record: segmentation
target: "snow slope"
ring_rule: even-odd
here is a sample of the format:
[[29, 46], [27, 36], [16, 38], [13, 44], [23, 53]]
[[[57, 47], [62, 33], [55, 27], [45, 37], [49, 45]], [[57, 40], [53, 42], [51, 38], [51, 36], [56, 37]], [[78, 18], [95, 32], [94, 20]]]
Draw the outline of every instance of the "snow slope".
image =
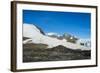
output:
[[[41, 44], [40, 43], [49, 45], [48, 46], [48, 48], [51, 48], [61, 45], [68, 48], [73, 49], [77, 49], [86, 50], [90, 50], [90, 48], [87, 48], [87, 47], [76, 44], [70, 43], [71, 42], [66, 42], [66, 40], [65, 39], [61, 40], [60, 40], [56, 38], [49, 37], [45, 35], [43, 35], [40, 31], [35, 25], [31, 24], [23, 24], [23, 35], [24, 37], [28, 37], [31, 38], [33, 43], [35, 43], [39, 44], [37, 43]], [[24, 44], [25, 44], [25, 43], [24, 42]]]

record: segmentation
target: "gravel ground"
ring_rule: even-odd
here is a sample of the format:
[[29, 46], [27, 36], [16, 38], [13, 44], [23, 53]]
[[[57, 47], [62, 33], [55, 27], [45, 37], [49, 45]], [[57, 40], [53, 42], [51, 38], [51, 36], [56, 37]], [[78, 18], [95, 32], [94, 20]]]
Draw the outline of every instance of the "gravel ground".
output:
[[88, 51], [74, 50], [70, 49], [60, 45], [56, 47], [52, 48], [48, 48], [50, 49], [46, 48], [47, 46], [48, 45], [40, 44], [27, 44], [25, 45], [24, 43], [23, 48], [23, 62], [34, 62], [49, 61], [57, 61], [72, 60], [78, 60], [87, 59], [91, 59], [91, 51], [90, 50]]

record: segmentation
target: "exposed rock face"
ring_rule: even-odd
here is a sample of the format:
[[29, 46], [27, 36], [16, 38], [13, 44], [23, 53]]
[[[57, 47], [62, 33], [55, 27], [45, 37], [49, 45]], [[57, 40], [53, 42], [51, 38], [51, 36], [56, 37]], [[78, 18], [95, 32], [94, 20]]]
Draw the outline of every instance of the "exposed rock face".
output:
[[23, 37], [23, 40], [31, 39], [30, 38], [26, 37]]
[[48, 49], [47, 48], [48, 45], [44, 44], [38, 44], [32, 43], [28, 43], [23, 45], [24, 49], [29, 49], [27, 48], [32, 49], [37, 48], [40, 49], [38, 48], [42, 49], [40, 48], [44, 49]]
[[41, 34], [45, 35], [44, 31], [39, 27], [35, 25], [40, 31]]

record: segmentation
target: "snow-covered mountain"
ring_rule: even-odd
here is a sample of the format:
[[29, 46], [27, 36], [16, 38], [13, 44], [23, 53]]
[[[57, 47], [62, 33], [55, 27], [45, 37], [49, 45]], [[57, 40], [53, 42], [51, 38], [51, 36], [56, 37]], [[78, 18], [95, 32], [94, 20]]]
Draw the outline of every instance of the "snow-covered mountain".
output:
[[77, 42], [77, 44], [82, 44], [83, 42], [84, 46], [85, 46], [90, 48], [91, 46], [91, 39], [79, 39]]
[[[81, 45], [68, 42], [64, 39], [60, 40], [56, 38], [54, 38], [47, 36], [42, 33], [41, 32], [35, 25], [31, 24], [23, 24], [23, 37], [28, 37], [32, 39], [32, 43], [41, 44], [47, 44], [49, 49], [50, 48], [51, 48], [61, 45], [67, 48], [74, 49], [88, 50], [90, 50], [90, 48], [83, 46], [81, 46]], [[27, 43], [27, 42], [26, 41], [26, 43]], [[25, 44], [25, 43], [24, 42], [24, 44]]]

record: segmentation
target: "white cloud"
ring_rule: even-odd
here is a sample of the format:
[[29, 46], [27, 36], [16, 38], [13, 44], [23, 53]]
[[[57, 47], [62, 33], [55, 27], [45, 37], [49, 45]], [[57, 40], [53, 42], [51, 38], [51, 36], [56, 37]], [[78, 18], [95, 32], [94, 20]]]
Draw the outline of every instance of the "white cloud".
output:
[[51, 35], [61, 36], [57, 33], [53, 32], [48, 32], [50, 33], [47, 33], [45, 34], [50, 36]]

